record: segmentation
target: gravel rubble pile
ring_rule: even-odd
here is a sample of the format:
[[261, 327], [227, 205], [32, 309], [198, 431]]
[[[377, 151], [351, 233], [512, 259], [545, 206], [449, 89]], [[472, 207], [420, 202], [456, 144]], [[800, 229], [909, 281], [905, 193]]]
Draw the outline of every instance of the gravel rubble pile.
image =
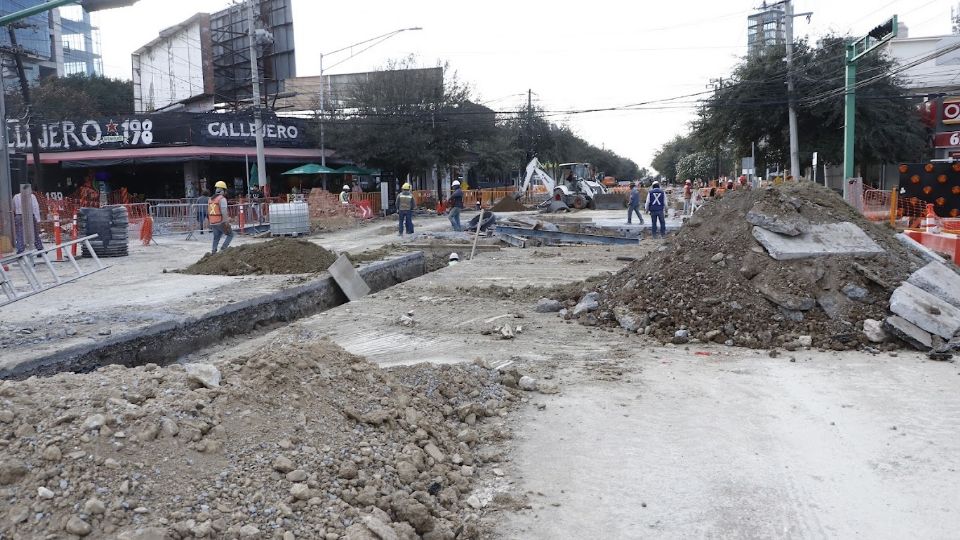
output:
[[[600, 294], [568, 298], [562, 315], [586, 324], [615, 325], [668, 342], [709, 341], [753, 348], [812, 346], [840, 350], [868, 347], [896, 347], [894, 343], [875, 344], [864, 332], [864, 321], [882, 321], [888, 315], [888, 301], [893, 290], [923, 263], [920, 259], [896, 240], [889, 230], [866, 220], [834, 193], [810, 182], [752, 191], [735, 191], [703, 207], [662, 248], [635, 262], [593, 290]], [[812, 224], [853, 222], [886, 251], [878, 256], [835, 256], [776, 261], [752, 235], [753, 222], [793, 235]]]
[[236, 247], [231, 247], [214, 254], [206, 254], [197, 262], [180, 272], [187, 274], [237, 276], [242, 275], [300, 274], [325, 272], [336, 259], [337, 255], [314, 243], [304, 240], [280, 237], [264, 242], [251, 243]]
[[519, 373], [494, 371], [477, 363], [452, 366], [421, 365], [384, 370], [325, 341], [309, 343], [288, 338], [255, 355], [225, 362], [130, 368], [111, 366], [90, 374], [69, 374], [0, 383], [0, 538], [52, 538], [187, 539], [194, 538], [447, 539], [480, 537], [479, 509], [467, 503], [480, 471], [503, 459], [502, 441], [511, 436], [503, 419], [519, 398]]

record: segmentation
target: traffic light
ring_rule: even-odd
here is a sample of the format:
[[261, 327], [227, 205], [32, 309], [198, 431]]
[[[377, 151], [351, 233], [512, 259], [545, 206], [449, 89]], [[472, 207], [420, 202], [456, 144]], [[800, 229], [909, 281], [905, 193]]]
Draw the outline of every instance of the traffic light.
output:
[[139, 0], [83, 0], [80, 2], [83, 9], [88, 12], [92, 12], [109, 9], [127, 7], [134, 4]]
[[894, 33], [894, 23], [895, 19], [891, 18], [891, 19], [882, 24], [875, 27], [867, 34], [869, 38], [880, 41]]

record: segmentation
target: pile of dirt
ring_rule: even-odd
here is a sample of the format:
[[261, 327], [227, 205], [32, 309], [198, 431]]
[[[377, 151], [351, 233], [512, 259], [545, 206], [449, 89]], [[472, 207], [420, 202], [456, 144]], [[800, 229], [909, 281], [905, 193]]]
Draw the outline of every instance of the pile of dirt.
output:
[[[666, 341], [681, 343], [693, 338], [755, 348], [808, 345], [839, 350], [856, 348], [869, 343], [862, 331], [864, 319], [885, 320], [891, 291], [922, 264], [919, 258], [898, 242], [887, 228], [869, 222], [831, 191], [811, 183], [800, 183], [754, 191], [736, 191], [699, 209], [672, 240], [657, 251], [627, 267], [596, 290], [600, 293], [595, 310], [581, 312], [578, 317], [591, 324], [618, 324]], [[754, 238], [747, 214], [750, 210], [778, 219], [779, 226], [853, 222], [887, 251], [875, 257], [837, 256], [781, 261], [774, 260]]]
[[256, 355], [224, 362], [131, 368], [112, 366], [91, 374], [60, 374], [49, 378], [0, 382], [0, 516], [0, 537], [7, 538], [285, 538], [476, 538], [480, 533], [477, 495], [471, 493], [482, 469], [503, 459], [498, 442], [510, 436], [501, 419], [519, 399], [518, 373], [495, 371], [476, 364], [449, 366], [423, 365], [384, 370], [327, 342], [296, 336]]
[[232, 247], [214, 254], [206, 254], [199, 261], [180, 272], [188, 274], [237, 276], [242, 275], [291, 274], [317, 273], [326, 271], [336, 259], [337, 255], [316, 244], [303, 240], [287, 238], [276, 238], [268, 241], [248, 244], [237, 247]]
[[505, 196], [489, 209], [493, 212], [515, 212], [528, 210], [522, 204], [511, 196]]

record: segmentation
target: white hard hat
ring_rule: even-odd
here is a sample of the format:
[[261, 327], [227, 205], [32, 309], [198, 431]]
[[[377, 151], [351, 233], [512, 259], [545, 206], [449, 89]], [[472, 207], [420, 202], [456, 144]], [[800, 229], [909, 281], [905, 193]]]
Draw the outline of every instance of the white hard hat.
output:
[[459, 261], [460, 259], [458, 254], [454, 252], [455, 253], [451, 253], [449, 257], [449, 260], [454, 261]]
[[460, 184], [460, 182], [458, 181], [453, 181], [452, 185], [455, 186], [459, 186]]
[[348, 185], [344, 185], [342, 189], [346, 191], [349, 191], [351, 189]]

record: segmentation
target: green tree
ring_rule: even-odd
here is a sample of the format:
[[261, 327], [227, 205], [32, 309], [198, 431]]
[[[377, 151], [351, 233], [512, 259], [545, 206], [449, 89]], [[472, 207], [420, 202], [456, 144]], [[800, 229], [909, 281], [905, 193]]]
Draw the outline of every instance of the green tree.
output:
[[698, 147], [691, 135], [678, 135], [663, 145], [654, 155], [651, 165], [654, 169], [668, 181], [674, 181], [678, 179], [677, 164], [682, 158], [691, 153], [696, 151]]
[[[33, 116], [43, 121], [56, 121], [65, 119], [92, 118], [127, 115], [133, 113], [133, 87], [131, 82], [102, 76], [87, 76], [80, 73], [64, 77], [49, 77], [41, 80], [38, 86], [31, 89], [31, 96], [33, 104]], [[8, 117], [13, 118], [23, 117], [26, 113], [20, 92], [11, 90], [7, 94]]]
[[[757, 162], [769, 166], [787, 162], [789, 157], [788, 110], [786, 91], [785, 47], [769, 48], [765, 54], [747, 57], [734, 70], [732, 76], [701, 109], [694, 125], [694, 139], [701, 148], [727, 148], [733, 156], [750, 154], [751, 142], [757, 142]], [[891, 162], [916, 158], [926, 145], [926, 133], [915, 107], [901, 81], [891, 73], [894, 62], [881, 54], [866, 56], [859, 64], [860, 80], [876, 79], [857, 89], [856, 161], [861, 164]], [[844, 37], [827, 36], [814, 47], [801, 40], [795, 47], [795, 83], [801, 165], [810, 165], [813, 150], [819, 152], [821, 162], [838, 163], [842, 162], [844, 107]]]
[[472, 145], [489, 137], [497, 129], [494, 111], [470, 101], [470, 90], [454, 76], [448, 78], [445, 66], [443, 79], [439, 81], [434, 70], [416, 69], [411, 58], [392, 63], [353, 85], [342, 99], [342, 108], [336, 111], [330, 124], [331, 144], [341, 154], [355, 161], [389, 170], [400, 176], [425, 170], [436, 164], [442, 166], [452, 165], [465, 160]]
[[716, 177], [717, 164], [716, 159], [711, 153], [701, 151], [688, 154], [684, 157], [680, 158], [676, 165], [677, 173], [677, 180], [696, 179], [707, 179]]

